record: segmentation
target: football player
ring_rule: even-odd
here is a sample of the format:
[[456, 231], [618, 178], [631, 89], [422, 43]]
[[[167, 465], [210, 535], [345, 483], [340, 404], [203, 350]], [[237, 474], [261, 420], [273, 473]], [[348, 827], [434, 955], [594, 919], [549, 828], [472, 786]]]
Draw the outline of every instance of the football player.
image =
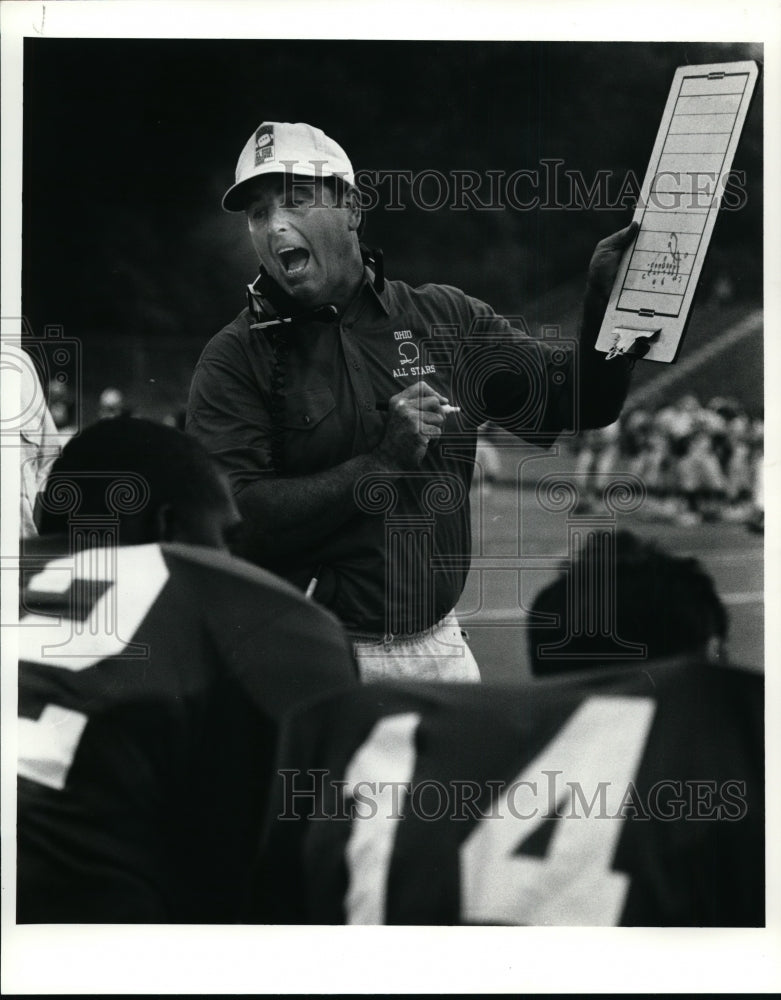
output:
[[512, 689], [419, 685], [369, 687], [325, 700], [291, 720], [281, 755], [270, 833], [257, 878], [257, 921], [279, 923], [702, 926], [760, 926], [764, 924], [763, 689], [761, 676], [733, 668], [679, 663], [598, 670]]
[[17, 922], [212, 923], [242, 920], [250, 873], [266, 803], [277, 730], [283, 715], [306, 699], [358, 684], [352, 655], [337, 620], [279, 579], [220, 551], [238, 515], [202, 446], [180, 431], [142, 420], [120, 418], [97, 423], [69, 442], [52, 470], [43, 499], [42, 536], [23, 550], [24, 585], [20, 617]]
[[573, 559], [565, 561], [558, 576], [539, 592], [532, 603], [528, 634], [529, 661], [533, 675], [542, 676], [612, 663], [675, 658], [698, 658], [712, 663], [727, 662], [728, 615], [711, 578], [696, 559], [673, 555], [627, 531], [590, 533]]
[[295, 923], [701, 926], [761, 926], [764, 922], [764, 718], [762, 677], [718, 661], [727, 619], [709, 577], [691, 561], [673, 559], [630, 538], [621, 538], [615, 563], [604, 566], [605, 549], [587, 549], [533, 607], [551, 614], [547, 636], [541, 624], [531, 634], [535, 661], [561, 673], [514, 688], [463, 689], [453, 685], [368, 688], [327, 699], [291, 719], [285, 733], [264, 856], [257, 873], [257, 919]]

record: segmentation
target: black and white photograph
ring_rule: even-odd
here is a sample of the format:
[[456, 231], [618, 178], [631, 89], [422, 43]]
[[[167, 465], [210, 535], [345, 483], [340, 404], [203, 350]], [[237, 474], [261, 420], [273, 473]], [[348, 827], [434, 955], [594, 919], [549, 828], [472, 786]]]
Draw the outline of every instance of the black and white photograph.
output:
[[250, 3], [3, 3], [2, 471], [3, 991], [19, 993], [594, 992], [634, 990], [685, 992], [778, 989], [778, 687], [773, 668], [777, 559], [772, 507], [777, 471], [778, 184], [781, 11], [777, 4], [654, 4], [642, 25], [617, 3], [456, 6]]

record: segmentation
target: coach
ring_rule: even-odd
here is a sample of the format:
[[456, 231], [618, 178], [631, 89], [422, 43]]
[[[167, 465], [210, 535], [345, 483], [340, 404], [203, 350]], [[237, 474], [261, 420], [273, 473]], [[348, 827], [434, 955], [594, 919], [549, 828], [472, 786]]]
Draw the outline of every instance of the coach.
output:
[[599, 244], [591, 262], [578, 352], [531, 339], [494, 313], [488, 305], [451, 286], [427, 285], [417, 288], [383, 277], [382, 258], [361, 244], [362, 211], [352, 166], [343, 149], [318, 129], [305, 124], [263, 122], [250, 137], [238, 160], [235, 183], [222, 199], [226, 211], [246, 213], [250, 237], [261, 263], [260, 276], [249, 289], [249, 307], [210, 341], [201, 355], [191, 386], [187, 425], [226, 471], [246, 528], [240, 554], [288, 578], [338, 615], [351, 634], [363, 679], [404, 676], [426, 679], [479, 680], [479, 671], [452, 612], [466, 581], [471, 547], [469, 493], [474, 468], [477, 427], [489, 418], [526, 440], [548, 443], [564, 428], [603, 426], [617, 418], [628, 388], [628, 364], [623, 358], [607, 361], [592, 348], [621, 255], [636, 230], [630, 226]]

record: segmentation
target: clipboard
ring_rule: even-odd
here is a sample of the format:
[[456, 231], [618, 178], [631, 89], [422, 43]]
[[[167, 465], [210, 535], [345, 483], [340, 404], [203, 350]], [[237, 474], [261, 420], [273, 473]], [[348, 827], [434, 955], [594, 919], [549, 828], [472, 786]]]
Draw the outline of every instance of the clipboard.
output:
[[682, 67], [676, 70], [633, 218], [641, 225], [637, 237], [622, 259], [595, 346], [609, 358], [625, 355], [672, 363], [683, 338], [697, 284], [759, 72], [754, 60]]

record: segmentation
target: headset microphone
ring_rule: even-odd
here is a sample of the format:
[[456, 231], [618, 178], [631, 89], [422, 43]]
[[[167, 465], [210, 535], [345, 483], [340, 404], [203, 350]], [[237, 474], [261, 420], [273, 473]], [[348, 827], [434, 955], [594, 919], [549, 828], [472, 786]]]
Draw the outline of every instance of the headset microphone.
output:
[[[301, 321], [332, 322], [338, 318], [339, 313], [334, 305], [328, 304], [309, 310], [300, 311], [295, 299], [284, 291], [261, 266], [259, 275], [247, 288], [247, 297], [250, 314], [254, 321], [251, 325], [251, 329], [266, 329], [274, 326], [291, 324]], [[384, 271], [382, 251], [370, 249], [361, 244], [361, 253], [363, 261], [374, 273], [374, 288], [379, 293], [384, 289]]]

